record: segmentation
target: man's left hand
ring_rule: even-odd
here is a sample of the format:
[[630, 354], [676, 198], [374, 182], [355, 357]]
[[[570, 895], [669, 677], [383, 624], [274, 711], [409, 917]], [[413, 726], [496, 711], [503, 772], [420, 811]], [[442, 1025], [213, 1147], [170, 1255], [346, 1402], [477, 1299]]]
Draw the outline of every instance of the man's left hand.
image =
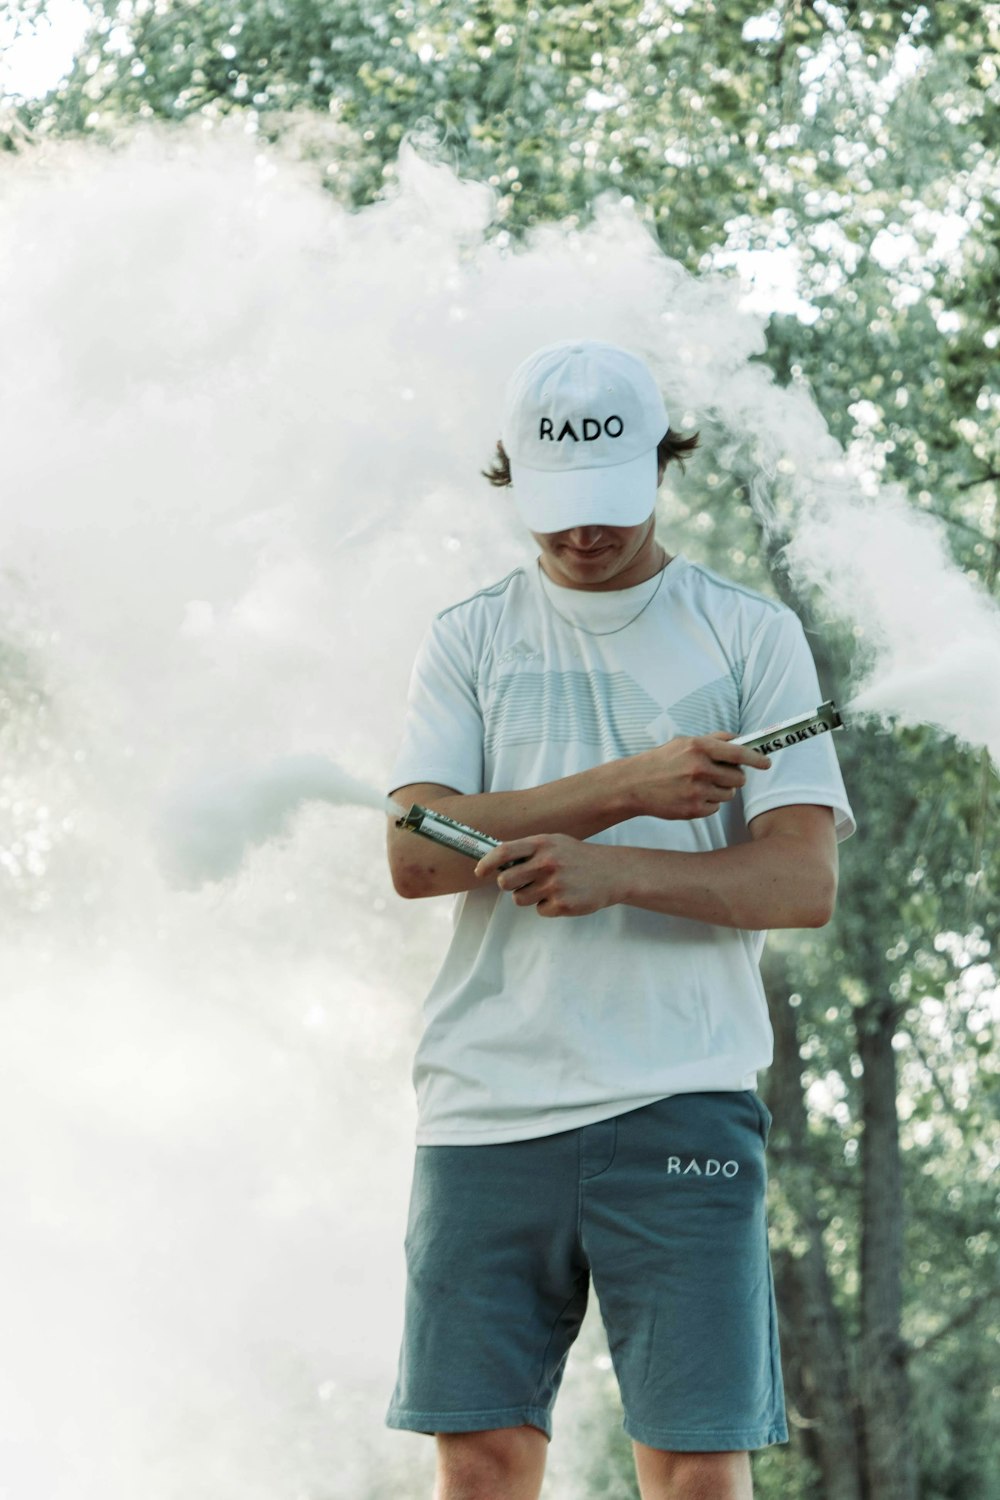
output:
[[564, 834], [542, 834], [501, 843], [477, 864], [474, 874], [483, 880], [495, 876], [499, 889], [511, 893], [516, 904], [523, 906], [535, 905], [539, 915], [548, 917], [588, 915], [617, 902], [615, 848], [589, 844]]

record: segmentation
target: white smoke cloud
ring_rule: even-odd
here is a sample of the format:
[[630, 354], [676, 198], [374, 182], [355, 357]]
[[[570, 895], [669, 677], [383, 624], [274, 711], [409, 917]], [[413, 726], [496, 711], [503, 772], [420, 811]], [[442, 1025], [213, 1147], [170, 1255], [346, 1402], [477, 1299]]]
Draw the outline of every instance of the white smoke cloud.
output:
[[[0, 226], [0, 374], [2, 683], [11, 707], [3, 734], [5, 1081], [0, 1097], [5, 1359], [0, 1370], [0, 1482], [25, 1500], [199, 1497], [425, 1495], [434, 1445], [383, 1429], [402, 1325], [403, 1249], [414, 1113], [409, 1076], [421, 1003], [450, 935], [449, 903], [399, 901], [386, 871], [382, 793], [399, 736], [413, 651], [432, 614], [534, 555], [506, 497], [478, 475], [492, 455], [506, 376], [535, 346], [572, 335], [616, 340], [649, 359], [677, 426], [713, 423], [721, 437], [714, 464], [743, 478], [768, 529], [795, 519], [792, 578], [824, 589], [832, 612], [856, 619], [879, 650], [871, 705], [972, 737], [985, 725], [996, 758], [996, 676], [982, 671], [996, 633], [996, 609], [950, 562], [940, 536], [894, 501], [865, 501], [807, 393], [780, 390], [759, 363], [765, 330], [728, 276], [693, 277], [665, 256], [627, 205], [604, 200], [591, 229], [541, 226], [516, 253], [489, 235], [493, 195], [404, 147], [386, 201], [349, 214], [321, 190], [315, 169], [226, 125], [208, 133], [196, 126], [145, 128], [112, 148], [58, 141], [4, 164]], [[569, 1371], [556, 1422], [578, 1425], [593, 1386], [582, 1362]], [[553, 1495], [584, 1494], [574, 1454], [553, 1446]], [[961, 683], [976, 681], [976, 721]]]
[[366, 806], [402, 817], [406, 810], [320, 755], [285, 756], [266, 766], [246, 770], [229, 765], [214, 773], [203, 772], [169, 795], [155, 818], [154, 835], [160, 849], [160, 867], [171, 884], [193, 886], [206, 879], [215, 880], [237, 874], [250, 848], [279, 836], [291, 839], [294, 813], [307, 802], [326, 802], [336, 806]]
[[975, 746], [986, 746], [996, 766], [1000, 767], [1000, 611], [984, 587], [951, 562], [944, 525], [934, 517], [915, 511], [897, 487], [888, 486], [871, 498], [840, 496], [825, 511], [807, 512], [786, 552], [793, 578], [820, 588], [833, 614], [862, 623], [872, 661], [849, 709], [933, 725]]

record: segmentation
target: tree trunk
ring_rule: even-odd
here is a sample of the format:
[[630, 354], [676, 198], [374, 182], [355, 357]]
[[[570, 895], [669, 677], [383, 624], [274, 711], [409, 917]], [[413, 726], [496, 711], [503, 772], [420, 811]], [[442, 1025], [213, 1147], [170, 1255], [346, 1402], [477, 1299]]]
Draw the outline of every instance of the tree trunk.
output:
[[[911, 1428], [906, 1352], [901, 1335], [903, 1248], [903, 1193], [898, 1128], [895, 1056], [892, 1043], [898, 1013], [887, 998], [887, 981], [874, 937], [860, 963], [869, 1002], [856, 1012], [858, 1050], [863, 1069], [860, 1085], [863, 1132], [861, 1147], [862, 1177], [860, 1290], [860, 1336], [856, 1369], [856, 1407], [849, 1393], [847, 1350], [832, 1302], [814, 1198], [810, 1191], [803, 1101], [794, 1014], [787, 1005], [787, 985], [770, 983], [775, 1049], [775, 1125], [780, 1110], [788, 1121], [790, 1159], [787, 1191], [808, 1248], [785, 1271], [785, 1299], [789, 1317], [794, 1318], [803, 1392], [815, 1391], [817, 1426], [803, 1429], [803, 1442], [824, 1475], [825, 1500], [859, 1492], [863, 1500], [917, 1500], [917, 1460]], [[823, 1395], [825, 1383], [834, 1382], [844, 1409], [853, 1413], [854, 1439], [847, 1437], [859, 1482], [855, 1491], [835, 1489], [841, 1466], [829, 1458], [824, 1435], [838, 1419]], [[781, 555], [781, 538], [774, 537], [766, 548], [771, 578], [778, 594], [809, 629], [809, 604], [793, 594]], [[820, 630], [809, 641], [821, 681], [839, 691], [840, 677]]]
[[822, 1236], [823, 1227], [813, 1187], [813, 1168], [808, 1149], [808, 1116], [801, 1080], [801, 1065], [795, 1011], [789, 1002], [789, 991], [781, 958], [766, 951], [762, 962], [775, 1040], [768, 1104], [775, 1119], [768, 1150], [805, 1247], [800, 1255], [784, 1249], [775, 1256], [776, 1293], [783, 1324], [789, 1336], [783, 1343], [783, 1362], [790, 1395], [789, 1423], [799, 1431], [803, 1451], [819, 1472], [822, 1500], [865, 1500], [857, 1404], [851, 1381], [847, 1341], [835, 1301]]
[[863, 1119], [862, 1160], [861, 1311], [859, 1390], [863, 1415], [865, 1487], [870, 1500], [917, 1500], [917, 1469], [911, 1425], [906, 1353], [901, 1334], [904, 1213], [901, 1160], [898, 1130], [895, 1053], [892, 1044], [898, 1011], [887, 1000], [869, 1000], [856, 1017], [859, 1054], [864, 1069], [861, 1084]]

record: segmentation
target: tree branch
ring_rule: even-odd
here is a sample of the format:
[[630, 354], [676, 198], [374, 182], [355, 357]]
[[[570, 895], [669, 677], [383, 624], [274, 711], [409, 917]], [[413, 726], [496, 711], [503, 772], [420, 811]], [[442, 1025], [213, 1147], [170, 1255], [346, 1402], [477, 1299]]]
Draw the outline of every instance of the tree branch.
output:
[[1000, 479], [1000, 472], [993, 471], [977, 479], [962, 482], [955, 487], [962, 490], [971, 488], [983, 483], [987, 483], [996, 480]]
[[924, 1048], [915, 1033], [916, 1028], [912, 1028], [908, 1034], [910, 1042], [930, 1076], [933, 1084], [943, 1105], [946, 1114], [950, 1119], [955, 1113], [954, 1106]]
[[981, 1307], [1000, 1297], [1000, 1285], [989, 1287], [978, 1296], [970, 1299], [957, 1314], [928, 1336], [911, 1342], [903, 1342], [902, 1351], [904, 1360], [909, 1361], [918, 1355], [922, 1355], [942, 1338], [973, 1320]]
[[[977, 528], [966, 522], [933, 507], [922, 507], [914, 507], [921, 513], [931, 514], [941, 519], [947, 524], [964, 530], [988, 545], [1000, 551], [1000, 538], [991, 538]], [[958, 488], [969, 488], [971, 485], [963, 485]], [[977, 483], [983, 481], [974, 481], [971, 483]]]

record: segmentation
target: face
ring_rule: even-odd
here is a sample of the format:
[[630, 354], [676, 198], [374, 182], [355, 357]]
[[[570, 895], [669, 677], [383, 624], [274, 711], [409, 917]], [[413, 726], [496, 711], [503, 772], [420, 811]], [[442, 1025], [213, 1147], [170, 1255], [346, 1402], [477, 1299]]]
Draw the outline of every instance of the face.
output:
[[531, 533], [541, 550], [541, 564], [548, 577], [563, 587], [597, 590], [620, 589], [633, 586], [652, 576], [662, 563], [662, 550], [655, 539], [655, 514], [638, 526], [622, 527], [593, 525], [549, 533]]
[[[655, 539], [655, 512], [646, 521], [631, 527], [592, 525], [549, 533], [531, 533], [541, 552], [541, 565], [547, 576], [559, 586], [599, 591], [632, 587], [648, 579], [663, 566], [665, 551]], [[662, 466], [658, 477], [662, 480]]]

